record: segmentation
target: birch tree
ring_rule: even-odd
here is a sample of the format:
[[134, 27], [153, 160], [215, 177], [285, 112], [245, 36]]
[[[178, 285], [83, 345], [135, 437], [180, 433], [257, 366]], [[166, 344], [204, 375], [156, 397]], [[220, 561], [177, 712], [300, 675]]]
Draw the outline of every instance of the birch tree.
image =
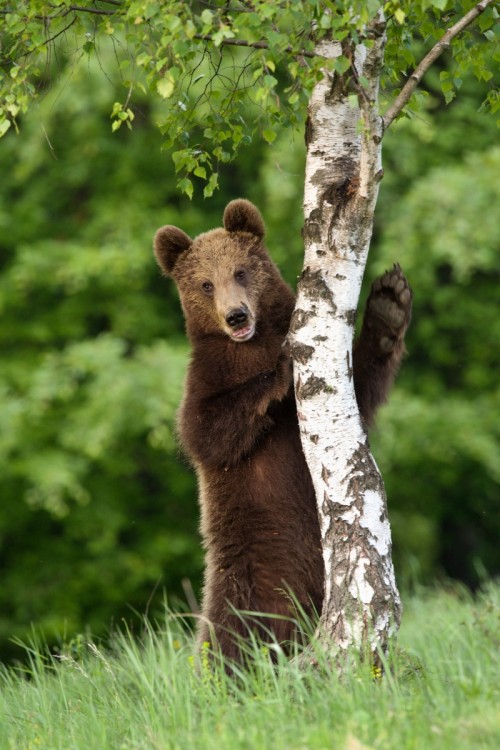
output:
[[[272, 143], [283, 125], [305, 126], [307, 155], [304, 189], [304, 264], [290, 333], [298, 410], [304, 450], [316, 490], [326, 572], [325, 599], [317, 637], [335, 654], [352, 648], [384, 651], [400, 620], [400, 602], [391, 559], [391, 537], [383, 482], [371, 453], [356, 404], [352, 374], [352, 343], [358, 298], [369, 247], [379, 184], [383, 175], [381, 153], [383, 134], [395, 119], [422, 109], [422, 93], [417, 89], [425, 73], [444, 51], [453, 56], [452, 72], [441, 72], [442, 95], [448, 103], [460, 89], [462, 72], [471, 69], [483, 82], [491, 80], [492, 44], [498, 24], [497, 3], [439, 0], [368, 2], [229, 0], [190, 4], [167, 0], [84, 0], [76, 5], [67, 0], [49, 3], [42, 0], [7, 1], [1, 14], [0, 134], [19, 127], [23, 113], [55, 75], [69, 75], [74, 57], [99, 54], [104, 44], [113, 45], [125, 92], [110, 112], [112, 130], [133, 126], [135, 90], [148, 90], [166, 103], [160, 127], [172, 156], [180, 190], [192, 197], [196, 182], [204, 182], [203, 196], [209, 197], [217, 187], [221, 165], [238, 157], [239, 150], [256, 137]], [[498, 92], [491, 85], [484, 107], [498, 111]]]
[[[359, 294], [369, 248], [379, 185], [383, 175], [381, 155], [383, 132], [400, 112], [426, 70], [457, 35], [487, 7], [482, 2], [452, 26], [419, 64], [383, 118], [379, 109], [379, 83], [383, 66], [387, 26], [382, 9], [363, 28], [364, 42], [348, 46], [350, 76], [326, 73], [313, 89], [309, 102], [306, 129], [307, 152], [304, 197], [304, 270], [298, 286], [298, 296], [290, 334], [294, 359], [295, 385], [303, 447], [315, 487], [321, 529], [325, 572], [325, 596], [317, 637], [327, 648], [332, 642], [341, 652], [353, 646], [384, 650], [400, 623], [401, 607], [391, 556], [391, 535], [383, 480], [370, 450], [365, 431], [360, 419], [353, 385], [352, 345]], [[333, 38], [319, 42], [315, 52], [326, 59], [340, 59], [347, 48]]]

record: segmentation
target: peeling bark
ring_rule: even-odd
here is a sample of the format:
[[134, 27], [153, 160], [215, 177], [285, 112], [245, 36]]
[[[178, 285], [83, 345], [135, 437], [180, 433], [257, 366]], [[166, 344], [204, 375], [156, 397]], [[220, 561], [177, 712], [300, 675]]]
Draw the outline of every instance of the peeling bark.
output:
[[[382, 172], [381, 159], [382, 120], [378, 114], [378, 82], [385, 41], [383, 17], [377, 16], [370, 29], [371, 48], [357, 47], [354, 54], [356, 78], [368, 82], [363, 91], [357, 86], [359, 109], [352, 106], [346, 81], [326, 73], [311, 95], [306, 133], [307, 155], [304, 206], [305, 260], [289, 337], [295, 364], [295, 385], [303, 447], [316, 490], [326, 573], [324, 605], [317, 636], [327, 649], [337, 652], [352, 647], [384, 650], [391, 635], [398, 629], [400, 614], [400, 601], [391, 560], [391, 539], [384, 484], [370, 451], [355, 399], [352, 365], [352, 346], [358, 299], [372, 232], [375, 206]], [[342, 54], [339, 43], [322, 41], [319, 52], [327, 59]]]

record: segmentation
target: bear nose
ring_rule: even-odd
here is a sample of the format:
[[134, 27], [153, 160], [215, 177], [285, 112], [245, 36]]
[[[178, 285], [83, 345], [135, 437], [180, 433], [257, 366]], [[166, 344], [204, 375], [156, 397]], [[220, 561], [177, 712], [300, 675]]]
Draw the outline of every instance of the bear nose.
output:
[[239, 308], [235, 308], [229, 311], [226, 316], [226, 321], [229, 326], [233, 328], [241, 325], [247, 321], [248, 315], [246, 310], [243, 306]]

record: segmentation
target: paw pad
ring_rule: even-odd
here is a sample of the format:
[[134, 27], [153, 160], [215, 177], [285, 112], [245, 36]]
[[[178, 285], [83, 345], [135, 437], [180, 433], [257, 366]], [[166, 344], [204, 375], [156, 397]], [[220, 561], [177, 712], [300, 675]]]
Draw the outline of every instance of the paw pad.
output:
[[412, 292], [398, 263], [391, 270], [386, 272], [373, 283], [370, 295], [368, 299], [365, 317], [365, 322], [378, 340], [379, 348], [385, 353], [391, 353], [399, 340], [401, 341], [410, 321], [411, 315]]

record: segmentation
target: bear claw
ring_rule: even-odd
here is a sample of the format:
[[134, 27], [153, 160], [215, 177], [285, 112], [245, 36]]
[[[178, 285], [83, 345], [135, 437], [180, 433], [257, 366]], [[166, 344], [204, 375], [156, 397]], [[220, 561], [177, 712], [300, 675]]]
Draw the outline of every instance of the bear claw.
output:
[[368, 300], [366, 314], [368, 327], [372, 329], [378, 341], [380, 349], [386, 354], [392, 352], [397, 342], [402, 340], [411, 318], [411, 310], [412, 292], [399, 264], [394, 264], [394, 267], [375, 280]]

